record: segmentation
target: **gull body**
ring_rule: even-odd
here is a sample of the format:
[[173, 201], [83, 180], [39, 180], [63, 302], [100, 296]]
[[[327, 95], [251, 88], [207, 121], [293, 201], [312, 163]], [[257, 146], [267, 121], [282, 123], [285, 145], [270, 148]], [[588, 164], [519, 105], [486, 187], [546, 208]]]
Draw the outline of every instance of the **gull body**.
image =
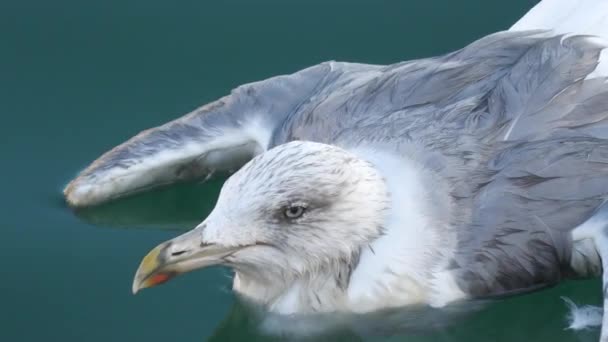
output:
[[[507, 31], [492, 34], [448, 55], [384, 66], [329, 61], [295, 73], [241, 86], [225, 97], [161, 127], [145, 131], [100, 157], [65, 188], [66, 199], [73, 206], [93, 205], [148, 188], [180, 180], [205, 177], [217, 170], [241, 168], [225, 182], [213, 212], [194, 230], [156, 247], [143, 259], [132, 286], [134, 291], [163, 282], [180, 273], [220, 263], [235, 269], [234, 291], [270, 310], [281, 314], [331, 312], [368, 312], [411, 305], [441, 307], [460, 301], [525, 293], [557, 284], [561, 279], [599, 276], [608, 257], [608, 108], [607, 58], [601, 38], [608, 38], [608, 3], [600, 0], [544, 0]], [[608, 340], [608, 330], [602, 330], [602, 340]]]

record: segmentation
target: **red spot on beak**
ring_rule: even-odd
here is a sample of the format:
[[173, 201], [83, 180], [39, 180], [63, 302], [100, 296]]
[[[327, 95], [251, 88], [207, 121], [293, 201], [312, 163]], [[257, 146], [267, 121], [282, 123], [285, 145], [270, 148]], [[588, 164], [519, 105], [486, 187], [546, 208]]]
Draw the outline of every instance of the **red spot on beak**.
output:
[[167, 273], [159, 273], [151, 277], [149, 281], [150, 281], [151, 285], [158, 285], [168, 281], [169, 280], [173, 277], [173, 274]]

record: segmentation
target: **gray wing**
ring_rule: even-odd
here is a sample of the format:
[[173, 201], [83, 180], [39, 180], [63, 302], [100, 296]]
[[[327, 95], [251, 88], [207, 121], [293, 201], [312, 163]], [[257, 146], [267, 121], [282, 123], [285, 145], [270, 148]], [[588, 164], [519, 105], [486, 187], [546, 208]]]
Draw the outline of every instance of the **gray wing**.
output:
[[582, 269], [572, 269], [573, 253], [577, 253], [572, 244], [570, 232], [590, 217], [597, 208], [608, 196], [608, 141], [595, 138], [566, 136], [531, 142], [514, 143], [498, 150], [495, 157], [491, 158], [486, 168], [479, 169], [471, 184], [476, 184], [469, 196], [461, 197], [454, 193], [454, 199], [462, 211], [457, 214], [459, 220], [457, 253], [451, 266], [458, 276], [459, 285], [470, 294], [476, 296], [493, 296], [510, 294], [555, 284], [561, 279], [572, 276], [588, 276], [591, 268], [598, 267], [590, 263], [584, 264]]
[[[608, 120], [608, 84], [605, 78], [590, 80], [585, 78], [597, 66], [598, 48], [582, 37], [553, 37], [532, 45], [470, 114], [459, 114], [449, 121], [464, 128], [459, 136], [447, 133], [441, 146], [452, 171], [445, 170], [454, 185], [454, 199], [462, 210], [455, 222], [459, 222], [457, 254], [451, 266], [458, 275], [460, 286], [473, 296], [491, 296], [512, 294], [555, 284], [561, 279], [572, 276], [585, 276], [598, 271], [597, 255], [573, 255], [581, 251], [573, 246], [570, 232], [589, 218], [608, 196]], [[591, 259], [579, 263], [577, 270], [572, 267], [574, 258]], [[466, 168], [457, 175], [453, 169]], [[472, 115], [483, 120], [470, 121]], [[433, 142], [425, 144], [433, 149]]]
[[[428, 149], [439, 150], [443, 144], [454, 145], [454, 137], [465, 133], [472, 137], [470, 142], [458, 141], [464, 152], [474, 153], [474, 142], [506, 139], [539, 139], [560, 128], [564, 123], [577, 122], [581, 131], [602, 135], [598, 122], [603, 120], [603, 114], [583, 116], [567, 114], [583, 110], [572, 106], [603, 106], [603, 98], [598, 97], [598, 84], [580, 81], [596, 66], [600, 48], [578, 38], [562, 39], [543, 32], [504, 32], [485, 37], [458, 51], [443, 56], [383, 66], [348, 63], [328, 62], [289, 75], [276, 77], [237, 88], [232, 94], [165, 125], [145, 131], [106, 153], [95, 161], [67, 186], [64, 192], [69, 204], [76, 206], [92, 205], [131, 193], [178, 180], [203, 177], [218, 169], [237, 168], [254, 155], [274, 146], [293, 140], [308, 140], [341, 145], [350, 145], [372, 140], [387, 140], [400, 142], [415, 140], [426, 144]], [[446, 132], [445, 139], [434, 139], [439, 131]]]
[[77, 207], [93, 205], [160, 185], [182, 180], [207, 177], [215, 171], [238, 168], [256, 154], [266, 149], [273, 132], [289, 114], [295, 110], [315, 92], [331, 69], [327, 62], [290, 75], [280, 76], [238, 87], [230, 95], [203, 106], [189, 114], [161, 126], [144, 131], [102, 155], [70, 182], [63, 192], [69, 205]]

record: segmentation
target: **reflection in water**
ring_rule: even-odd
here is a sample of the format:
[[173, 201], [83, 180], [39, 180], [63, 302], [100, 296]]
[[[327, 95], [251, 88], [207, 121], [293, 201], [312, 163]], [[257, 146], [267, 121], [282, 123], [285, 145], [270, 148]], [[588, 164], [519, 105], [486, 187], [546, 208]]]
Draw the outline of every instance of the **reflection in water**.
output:
[[120, 228], [141, 228], [184, 231], [194, 228], [198, 224], [210, 213], [214, 206], [225, 177], [217, 177], [206, 182], [190, 183], [184, 183], [162, 188], [110, 202], [96, 207], [76, 209], [75, 214], [81, 219], [92, 224]]
[[442, 309], [436, 309], [426, 306], [401, 308], [366, 314], [347, 314], [331, 313], [308, 315], [280, 315], [265, 312], [256, 306], [241, 300], [237, 300], [224, 320], [218, 327], [209, 341], [234, 341], [241, 340], [256, 341], [309, 340], [320, 341], [360, 341], [397, 335], [424, 335], [443, 329], [459, 322], [464, 318], [484, 307], [488, 302], [468, 302], [452, 305]]
[[[217, 342], [228, 341], [388, 341], [434, 342], [439, 341], [493, 341], [497, 342], [528, 341], [553, 341], [561, 338], [570, 341], [596, 342], [599, 335], [599, 329], [595, 328], [583, 331], [566, 330], [566, 322], [555, 317], [565, 317], [568, 308], [559, 297], [560, 293], [574, 294], [573, 290], [582, 283], [574, 281], [544, 292], [547, 296], [536, 294], [523, 295], [500, 300], [457, 303], [442, 309], [423, 307], [397, 309], [362, 315], [331, 314], [303, 316], [282, 316], [265, 313], [258, 308], [241, 300], [236, 301], [230, 312], [207, 341]], [[584, 281], [587, 287], [598, 287], [599, 282]], [[581, 301], [588, 301], [592, 296]]]

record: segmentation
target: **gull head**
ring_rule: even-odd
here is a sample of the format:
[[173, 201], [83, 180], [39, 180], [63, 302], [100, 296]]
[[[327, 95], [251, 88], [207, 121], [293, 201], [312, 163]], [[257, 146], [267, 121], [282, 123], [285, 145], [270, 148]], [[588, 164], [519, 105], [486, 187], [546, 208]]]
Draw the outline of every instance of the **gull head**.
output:
[[348, 261], [373, 239], [381, 235], [389, 202], [389, 196], [384, 180], [374, 165], [352, 153], [338, 147], [318, 143], [297, 141], [278, 146], [254, 158], [225, 182], [214, 209], [204, 221], [191, 231], [159, 245], [146, 255], [135, 275], [133, 291], [163, 283], [176, 275], [203, 267], [220, 264], [233, 268], [238, 276], [263, 283], [291, 282], [337, 263]]

